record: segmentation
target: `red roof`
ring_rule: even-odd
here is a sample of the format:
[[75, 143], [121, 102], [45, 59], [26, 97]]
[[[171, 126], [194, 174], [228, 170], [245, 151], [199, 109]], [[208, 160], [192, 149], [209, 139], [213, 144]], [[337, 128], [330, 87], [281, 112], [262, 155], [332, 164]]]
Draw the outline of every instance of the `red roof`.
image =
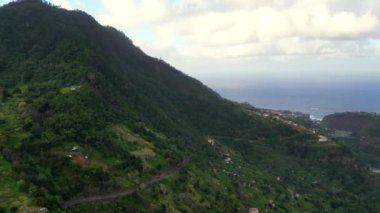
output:
[[249, 211], [249, 213], [259, 213], [259, 209], [257, 208], [250, 208]]

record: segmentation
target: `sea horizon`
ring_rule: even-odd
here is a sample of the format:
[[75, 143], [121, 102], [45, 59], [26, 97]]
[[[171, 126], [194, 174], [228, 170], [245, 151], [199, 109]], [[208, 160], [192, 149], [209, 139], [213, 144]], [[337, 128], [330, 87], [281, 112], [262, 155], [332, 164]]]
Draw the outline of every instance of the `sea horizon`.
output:
[[350, 85], [343, 85], [332, 87], [323, 87], [319, 88], [315, 87], [306, 87], [293, 88], [277, 86], [244, 87], [242, 88], [214, 88], [219, 94], [228, 99], [239, 102], [247, 102], [255, 107], [276, 110], [287, 110], [309, 114], [312, 119], [320, 120], [327, 115], [345, 112], [357, 112], [361, 111], [379, 113], [380, 111], [380, 85], [376, 84], [364, 84]]

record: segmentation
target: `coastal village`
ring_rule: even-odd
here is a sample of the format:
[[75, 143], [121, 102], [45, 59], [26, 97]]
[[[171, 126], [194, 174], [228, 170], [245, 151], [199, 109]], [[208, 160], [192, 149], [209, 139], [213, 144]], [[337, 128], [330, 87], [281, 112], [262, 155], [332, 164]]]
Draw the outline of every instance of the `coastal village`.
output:
[[[254, 116], [258, 116], [280, 122], [296, 130], [301, 133], [312, 135], [312, 139], [305, 142], [321, 146], [335, 146], [338, 140], [353, 139], [359, 139], [363, 141], [367, 140], [365, 136], [353, 136], [353, 132], [327, 128], [321, 125], [321, 121], [311, 119], [310, 115], [298, 112], [285, 111], [281, 111], [266, 109], [250, 109], [249, 113]], [[242, 192], [247, 189], [251, 194], [254, 189], [259, 187], [258, 179], [253, 176], [248, 176], [242, 172], [245, 165], [241, 164], [240, 156], [225, 148], [221, 141], [222, 137], [213, 136], [209, 136], [206, 140], [209, 145], [218, 152], [222, 161], [224, 161], [225, 168], [222, 169], [222, 172], [238, 185], [242, 197], [248, 196]], [[276, 212], [276, 199], [270, 199], [263, 209], [254, 205], [257, 198], [254, 194], [251, 196], [253, 205], [247, 207], [247, 212], [252, 213], [265, 212]], [[318, 188], [322, 186], [321, 179], [319, 176], [314, 179], [305, 180], [303, 176], [293, 177], [294, 178], [298, 178], [303, 182], [314, 188]], [[301, 199], [307, 196], [292, 189], [288, 189], [289, 195], [292, 199]], [[278, 182], [279, 185], [283, 187], [289, 179], [289, 177], [285, 177], [273, 175], [274, 182]], [[370, 168], [371, 172], [375, 174], [380, 174], [380, 169], [374, 168]], [[250, 141], [253, 143], [261, 141], [265, 141], [265, 137], [256, 141], [254, 140]], [[277, 187], [272, 185], [266, 185], [271, 190]]]
[[[266, 109], [261, 109], [254, 111], [250, 111], [250, 113], [259, 116], [272, 119], [280, 122], [300, 132], [306, 133], [314, 135], [314, 140], [311, 142], [320, 144], [332, 142], [330, 134], [326, 135], [326, 131], [322, 133], [320, 127], [308, 128], [301, 124], [296, 121], [299, 120], [311, 120], [310, 115], [298, 112], [285, 111], [281, 111]], [[250, 181], [242, 181], [242, 176], [241, 171], [243, 166], [238, 163], [241, 161], [235, 161], [234, 159], [235, 155], [223, 149], [216, 138], [209, 136], [206, 140], [208, 144], [218, 151], [226, 166], [226, 168], [222, 170], [223, 173], [234, 180], [238, 182], [239, 187], [241, 190], [246, 189], [255, 188], [257, 185], [255, 178]], [[267, 208], [261, 210], [254, 206], [249, 207], [247, 212], [250, 213], [269, 212], [271, 210], [270, 212], [276, 209], [276, 204], [274, 200], [269, 200], [269, 203], [267, 204]], [[299, 199], [303, 196], [301, 194], [289, 189], [290, 196], [294, 199]], [[314, 187], [318, 187], [321, 182], [317, 179], [316, 179], [309, 184]], [[276, 176], [275, 179], [280, 185], [284, 181], [281, 176]], [[316, 122], [319, 124], [319, 121], [313, 121]]]
[[[240, 156], [238, 156], [234, 153], [222, 146], [215, 138], [209, 137], [206, 142], [215, 149], [220, 155], [226, 166], [221, 172], [225, 174], [227, 177], [231, 178], [232, 181], [237, 183], [240, 193], [241, 197], [245, 197], [243, 191], [247, 189], [254, 189], [259, 187], [257, 181], [254, 177], [248, 177], [242, 173], [243, 166], [245, 166], [241, 164]], [[274, 199], [270, 199], [266, 205], [266, 207], [260, 211], [259, 207], [252, 206], [248, 208], [247, 212], [250, 213], [268, 212], [272, 212], [276, 210], [276, 202]], [[291, 189], [288, 189], [289, 196], [295, 199], [299, 199], [303, 196], [301, 194]], [[284, 179], [280, 176], [273, 177], [278, 184], [283, 185]], [[319, 187], [320, 182], [318, 178], [309, 183], [314, 187]], [[272, 188], [273, 186], [268, 185], [267, 187]], [[328, 140], [327, 137], [322, 140]], [[323, 141], [318, 143], [324, 143]], [[251, 180], [247, 181], [247, 178]], [[252, 198], [255, 198], [254, 194]], [[299, 178], [303, 179], [302, 177]]]
[[[306, 132], [315, 135], [317, 139], [316, 142], [321, 143], [325, 143], [329, 141], [329, 137], [320, 132], [320, 127], [315, 127], [315, 124], [319, 125], [320, 121], [316, 120], [312, 121], [309, 114], [307, 114], [299, 112], [294, 112], [286, 110], [280, 110], [264, 109], [260, 109], [256, 111], [251, 112], [256, 115], [267, 118], [271, 118], [275, 120], [279, 121], [288, 126], [300, 132]], [[313, 126], [308, 128], [301, 124], [299, 121], [308, 122], [312, 122]]]

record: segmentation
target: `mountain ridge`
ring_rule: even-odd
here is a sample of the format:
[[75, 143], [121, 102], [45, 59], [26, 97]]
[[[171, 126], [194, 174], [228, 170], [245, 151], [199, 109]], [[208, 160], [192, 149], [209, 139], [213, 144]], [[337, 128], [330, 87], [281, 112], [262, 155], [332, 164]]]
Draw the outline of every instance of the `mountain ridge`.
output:
[[[362, 193], [372, 181], [362, 170], [349, 151], [335, 143], [317, 144], [315, 135], [299, 131], [271, 117], [267, 118], [258, 115], [255, 107], [228, 101], [200, 82], [182, 73], [161, 60], [150, 57], [134, 46], [132, 41], [119, 31], [99, 25], [93, 18], [81, 11], [68, 11], [37, 0], [24, 0], [10, 3], [0, 8], [0, 86], [1, 90], [0, 125], [0, 171], [6, 178], [2, 181], [6, 187], [0, 189], [0, 211], [30, 211], [34, 207], [45, 207], [53, 211], [81, 212], [92, 211], [141, 212], [208, 212], [212, 211], [241, 212], [252, 206], [272, 212], [303, 211], [312, 211], [321, 207], [332, 211], [376, 209], [376, 197]], [[175, 174], [111, 203], [102, 205], [84, 204], [63, 209], [66, 201], [113, 193], [134, 188], [167, 170], [178, 165], [190, 156], [192, 161]], [[345, 187], [357, 184], [352, 190]], [[1, 197], [11, 197], [4, 202]], [[365, 179], [365, 184], [358, 184]]]

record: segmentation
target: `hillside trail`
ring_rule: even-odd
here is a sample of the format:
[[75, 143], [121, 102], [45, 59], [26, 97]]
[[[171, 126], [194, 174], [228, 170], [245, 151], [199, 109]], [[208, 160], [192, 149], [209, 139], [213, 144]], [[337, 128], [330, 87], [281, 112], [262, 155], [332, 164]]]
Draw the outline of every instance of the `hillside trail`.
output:
[[190, 158], [185, 158], [179, 165], [175, 167], [168, 170], [164, 171], [157, 175], [149, 179], [142, 182], [137, 186], [133, 188], [120, 192], [117, 192], [103, 195], [99, 195], [82, 198], [73, 199], [68, 201], [64, 202], [63, 207], [65, 209], [75, 205], [77, 205], [85, 203], [96, 203], [96, 202], [100, 203], [109, 202], [113, 200], [119, 199], [128, 195], [133, 194], [133, 193], [151, 186], [156, 183], [161, 181], [162, 180], [175, 175], [190, 162]]

